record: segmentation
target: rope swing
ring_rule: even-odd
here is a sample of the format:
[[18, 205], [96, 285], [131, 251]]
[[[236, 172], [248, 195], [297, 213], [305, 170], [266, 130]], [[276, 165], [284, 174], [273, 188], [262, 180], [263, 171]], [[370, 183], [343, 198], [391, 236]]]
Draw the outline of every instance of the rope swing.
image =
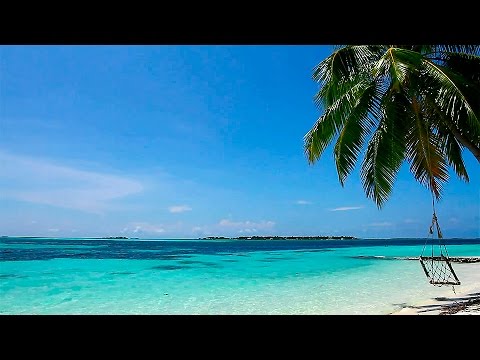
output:
[[[432, 222], [429, 229], [429, 234], [423, 248], [419, 259], [426, 276], [430, 284], [440, 287], [446, 285], [460, 285], [460, 282], [451, 265], [446, 245], [442, 240], [443, 236], [439, 225], [435, 210], [435, 203], [433, 195], [432, 200], [433, 213]], [[426, 256], [424, 255], [427, 244], [430, 240], [431, 244], [431, 256]], [[434, 239], [434, 232], [436, 235], [437, 239]]]

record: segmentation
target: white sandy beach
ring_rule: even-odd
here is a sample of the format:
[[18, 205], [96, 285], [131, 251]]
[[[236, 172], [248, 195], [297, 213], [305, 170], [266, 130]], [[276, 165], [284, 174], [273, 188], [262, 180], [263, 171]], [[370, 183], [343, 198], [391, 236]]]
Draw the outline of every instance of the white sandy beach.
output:
[[480, 315], [480, 262], [475, 263], [457, 263], [453, 264], [454, 269], [462, 284], [455, 287], [455, 294], [450, 286], [443, 286], [440, 291], [445, 295], [429, 299], [423, 302], [417, 304], [413, 304], [391, 314], [393, 315], [438, 315], [443, 311], [457, 307], [462, 308], [461, 310], [453, 313], [455, 315]]

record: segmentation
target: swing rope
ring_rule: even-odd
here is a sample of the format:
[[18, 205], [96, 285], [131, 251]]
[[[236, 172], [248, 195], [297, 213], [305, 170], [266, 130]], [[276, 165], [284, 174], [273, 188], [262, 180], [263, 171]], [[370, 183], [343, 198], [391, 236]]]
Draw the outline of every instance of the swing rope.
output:
[[[443, 237], [436, 214], [435, 205], [435, 198], [433, 188], [430, 187], [432, 199], [432, 209], [433, 213], [432, 218], [432, 222], [429, 229], [429, 233], [419, 258], [421, 265], [430, 284], [440, 287], [446, 285], [452, 285], [453, 291], [455, 292], [454, 285], [460, 285], [460, 282], [450, 263], [448, 251], [444, 242], [442, 241]], [[431, 240], [431, 256], [423, 256], [428, 240]], [[437, 247], [438, 255], [435, 252], [434, 235], [434, 231], [436, 232], [438, 243]], [[428, 145], [430, 144], [429, 133], [429, 127], [426, 132]], [[425, 151], [426, 158], [429, 159], [429, 153]]]
[[[432, 222], [429, 228], [429, 235], [426, 240], [419, 258], [421, 264], [426, 276], [428, 279], [430, 284], [440, 287], [446, 285], [460, 285], [460, 282], [451, 265], [447, 248], [443, 240], [443, 236], [438, 221], [435, 208], [435, 199], [432, 192], [432, 207], [433, 211]], [[423, 256], [429, 239], [431, 242], [431, 256]], [[435, 232], [439, 243], [436, 246], [433, 237]], [[455, 291], [454, 286], [453, 289]]]

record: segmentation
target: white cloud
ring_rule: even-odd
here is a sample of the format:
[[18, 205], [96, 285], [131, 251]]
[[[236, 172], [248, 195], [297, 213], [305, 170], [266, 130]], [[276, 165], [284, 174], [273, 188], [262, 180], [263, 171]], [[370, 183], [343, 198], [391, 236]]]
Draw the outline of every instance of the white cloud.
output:
[[461, 221], [459, 219], [455, 217], [452, 217], [448, 219], [449, 223], [453, 224], [457, 224]]
[[188, 211], [191, 211], [192, 209], [190, 206], [186, 205], [178, 205], [174, 206], [171, 206], [168, 208], [171, 213], [180, 213]]
[[343, 211], [356, 210], [361, 209], [364, 207], [362, 206], [346, 206], [344, 207], [339, 207], [328, 210], [331, 211]]
[[419, 221], [414, 219], [408, 218], [403, 221], [408, 224], [419, 223]]
[[56, 228], [51, 228], [47, 230], [50, 232], [57, 232], [60, 230]]
[[305, 200], [298, 200], [297, 199], [296, 204], [301, 205], [305, 205], [312, 204], [312, 202]]
[[216, 223], [201, 225], [195, 224], [191, 224], [179, 221], [170, 223], [154, 223], [142, 221], [131, 222], [122, 227], [120, 227], [118, 231], [126, 236], [139, 236], [137, 237], [160, 236], [165, 237], [175, 233], [178, 236], [192, 237], [216, 235], [217, 236], [234, 236], [237, 234], [255, 234], [266, 233], [271, 234], [276, 222], [267, 220], [255, 221], [233, 221], [229, 219], [223, 219]]
[[234, 234], [243, 233], [249, 234], [271, 232], [276, 224], [274, 221], [268, 221], [264, 220], [258, 221], [233, 221], [230, 219], [221, 219], [218, 223], [209, 225], [195, 226], [191, 228], [191, 233], [197, 236], [201, 234], [204, 235], [227, 236], [233, 236]]
[[271, 221], [267, 221], [263, 220], [259, 222], [255, 222], [247, 220], [248, 221], [238, 221], [236, 222], [229, 219], [222, 219], [217, 225], [221, 228], [218, 230], [223, 231], [227, 229], [231, 231], [236, 231], [240, 233], [256, 233], [260, 230], [270, 230], [274, 228], [275, 222]]
[[242, 222], [232, 222], [231, 220], [227, 219], [222, 219], [218, 224], [221, 226], [236, 226], [242, 224]]
[[0, 173], [0, 195], [18, 200], [95, 213], [101, 213], [113, 208], [109, 201], [140, 192], [144, 189], [140, 182], [121, 176], [83, 170], [57, 164], [38, 158], [13, 155], [0, 151], [0, 162], [2, 169]]
[[275, 224], [275, 222], [271, 221], [265, 221], [263, 220], [259, 222], [245, 221], [241, 221], [235, 222], [228, 219], [222, 219], [218, 224], [222, 227], [234, 227], [232, 228], [240, 227], [244, 228], [249, 227], [253, 227], [261, 229], [267, 229], [272, 228]]
[[237, 231], [240, 233], [256, 233], [257, 231], [257, 229], [252, 229], [246, 228], [248, 229], [244, 229]]
[[123, 233], [127, 232], [131, 232], [135, 234], [142, 233], [158, 234], [166, 232], [165, 231], [165, 227], [162, 225], [158, 225], [152, 224], [145, 222], [136, 222], [138, 223], [133, 223], [128, 227], [124, 228], [121, 232]]
[[175, 236], [189, 236], [193, 235], [196, 231], [205, 230], [202, 228], [192, 228], [191, 224], [186, 224], [180, 221], [175, 222], [171, 223], [153, 223], [142, 221], [137, 222], [131, 222], [119, 232], [126, 234], [135, 234], [135, 236], [158, 236], [161, 234], [163, 236], [175, 234]]

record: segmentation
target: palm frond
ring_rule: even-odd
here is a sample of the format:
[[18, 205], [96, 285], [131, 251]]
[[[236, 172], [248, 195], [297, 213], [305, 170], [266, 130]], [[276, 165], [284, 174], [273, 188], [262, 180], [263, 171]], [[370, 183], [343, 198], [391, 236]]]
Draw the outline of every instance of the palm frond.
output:
[[456, 82], [459, 87], [473, 109], [477, 115], [480, 111], [480, 56], [466, 54], [448, 53], [443, 62], [445, 68], [449, 69], [457, 75], [457, 79], [460, 75], [462, 77]]
[[416, 180], [431, 190], [435, 197], [440, 198], [443, 184], [449, 179], [448, 170], [451, 166], [459, 178], [465, 181], [469, 180], [462, 154], [464, 148], [469, 150], [480, 162], [480, 45], [343, 45], [335, 47], [334, 52], [314, 68], [312, 77], [320, 86], [313, 100], [323, 113], [304, 137], [304, 150], [310, 165], [318, 160], [328, 146], [337, 138], [333, 149], [339, 181], [342, 185], [353, 170], [363, 149], [365, 153], [361, 166], [362, 185], [368, 197], [374, 200], [378, 207], [382, 207], [390, 195], [398, 172], [404, 160], [409, 162], [411, 171]]
[[379, 57], [378, 53], [381, 46], [377, 45], [345, 45], [337, 49], [328, 57], [317, 65], [313, 70], [312, 79], [322, 85], [332, 80], [336, 81], [345, 79], [358, 73], [363, 72], [371, 66], [372, 61]]
[[439, 142], [438, 143], [446, 157], [449, 165], [453, 168], [458, 177], [466, 182], [470, 180], [463, 160], [462, 151], [462, 146], [454, 135], [453, 130], [454, 125], [450, 120], [441, 110], [435, 102], [435, 98], [428, 93], [424, 98], [424, 104], [426, 107], [425, 115], [429, 117], [428, 122], [437, 128]]
[[361, 177], [363, 187], [368, 198], [372, 198], [380, 209], [387, 200], [391, 192], [399, 170], [404, 159], [406, 147], [405, 141], [405, 137], [407, 130], [405, 118], [408, 114], [405, 104], [408, 104], [402, 93], [398, 93], [391, 87], [387, 95], [383, 100], [381, 106], [384, 111], [379, 124], [368, 144], [366, 152], [361, 168]]
[[403, 84], [409, 72], [417, 71], [422, 62], [422, 55], [417, 52], [402, 48], [394, 47], [390, 47], [376, 63], [373, 68], [372, 72], [374, 76], [383, 76], [390, 75], [393, 80]]
[[465, 165], [462, 154], [462, 150], [461, 146], [451, 132], [443, 131], [439, 131], [439, 135], [441, 146], [442, 146], [447, 157], [448, 163], [453, 169], [458, 177], [465, 182], [469, 182], [469, 177]]
[[442, 192], [442, 183], [448, 181], [448, 168], [443, 155], [437, 134], [433, 133], [423, 117], [419, 107], [421, 105], [413, 98], [412, 106], [414, 114], [412, 125], [407, 136], [407, 157], [410, 163], [410, 169], [416, 180], [429, 189], [438, 200], [441, 196]]
[[427, 54], [431, 54], [435, 52], [436, 50], [436, 49], [435, 45], [416, 45], [414, 46], [413, 46], [412, 50], [417, 52], [423, 55]]
[[358, 155], [364, 144], [366, 139], [370, 133], [371, 129], [375, 124], [375, 122], [370, 115], [375, 112], [375, 108], [378, 108], [379, 96], [377, 89], [376, 82], [372, 82], [369, 86], [365, 88], [363, 94], [359, 97], [356, 105], [345, 122], [344, 126], [339, 135], [334, 150], [335, 161], [340, 183], [343, 185], [348, 176], [354, 168]]
[[436, 64], [429, 60], [424, 59], [423, 63], [426, 73], [433, 81], [437, 87], [438, 91], [436, 101], [442, 110], [452, 118], [454, 122], [458, 122], [461, 112], [465, 111], [469, 124], [476, 132], [480, 133], [480, 121], [465, 95], [461, 90], [462, 84], [465, 80], [465, 79], [451, 70], [443, 66]]
[[359, 81], [341, 96], [325, 110], [324, 114], [317, 120], [313, 127], [304, 137], [304, 148], [308, 161], [312, 164], [319, 158], [334, 136], [340, 132], [346, 120], [350, 115], [352, 111], [358, 104], [358, 100], [369, 86], [369, 82], [365, 81]]
[[339, 81], [330, 81], [323, 86], [317, 93], [314, 97], [314, 103], [321, 109], [325, 109], [332, 106], [335, 106], [335, 103], [340, 101], [349, 100], [358, 89], [360, 83], [363, 87], [363, 82], [367, 80], [367, 76], [364, 74], [356, 74], [358, 75]]
[[451, 44], [447, 45], [434, 45], [433, 47], [433, 51], [437, 54], [441, 55], [445, 53], [462, 53], [466, 54], [479, 55], [480, 53], [480, 46], [478, 45], [456, 45]]

